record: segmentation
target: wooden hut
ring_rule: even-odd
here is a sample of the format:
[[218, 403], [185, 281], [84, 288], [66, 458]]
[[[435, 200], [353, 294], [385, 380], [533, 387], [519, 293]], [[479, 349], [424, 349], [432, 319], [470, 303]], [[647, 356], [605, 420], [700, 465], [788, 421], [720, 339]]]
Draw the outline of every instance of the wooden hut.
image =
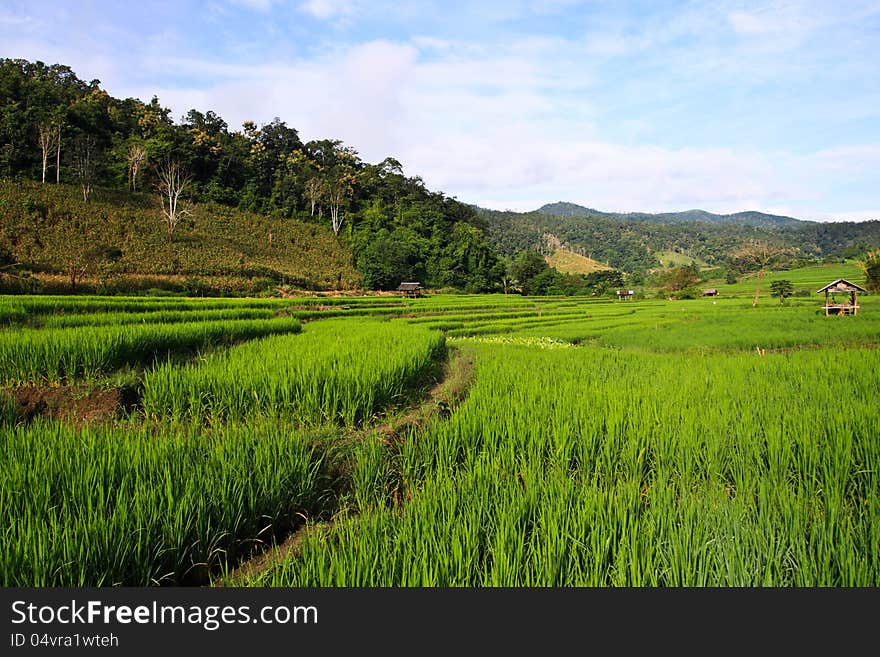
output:
[[401, 292], [404, 297], [416, 298], [422, 296], [422, 291], [421, 284], [417, 282], [403, 282], [398, 286], [397, 291]]
[[703, 292], [703, 296], [706, 297], [713, 297], [718, 296], [718, 290], [714, 288], [708, 288], [710, 289], [705, 289]]
[[866, 292], [865, 288], [841, 278], [834, 281], [817, 291], [817, 293], [825, 292], [825, 302], [823, 306], [826, 316], [833, 315], [856, 315], [858, 311], [857, 294], [859, 291]]
[[634, 295], [634, 290], [617, 290], [616, 294], [619, 300], [631, 300]]

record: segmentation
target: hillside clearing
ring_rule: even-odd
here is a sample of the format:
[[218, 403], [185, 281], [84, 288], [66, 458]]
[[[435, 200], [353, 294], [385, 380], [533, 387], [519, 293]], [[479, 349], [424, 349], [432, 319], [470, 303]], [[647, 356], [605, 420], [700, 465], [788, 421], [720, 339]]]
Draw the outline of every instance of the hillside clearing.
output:
[[559, 248], [555, 250], [553, 254], [549, 256], [544, 256], [547, 263], [558, 271], [565, 274], [589, 274], [598, 271], [606, 271], [611, 269], [611, 268], [591, 258], [576, 253], [571, 251]]

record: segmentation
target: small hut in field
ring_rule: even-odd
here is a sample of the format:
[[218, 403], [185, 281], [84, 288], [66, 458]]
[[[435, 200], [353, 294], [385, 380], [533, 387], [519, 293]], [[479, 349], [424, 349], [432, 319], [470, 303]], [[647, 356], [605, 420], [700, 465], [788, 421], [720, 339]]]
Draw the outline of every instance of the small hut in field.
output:
[[619, 300], [627, 301], [632, 299], [634, 295], [634, 290], [617, 290], [616, 294]]
[[713, 297], [718, 296], [718, 290], [714, 288], [708, 288], [710, 289], [705, 289], [703, 292], [703, 296], [706, 297]]
[[422, 288], [420, 282], [403, 282], [398, 286], [397, 291], [401, 292], [404, 297], [414, 298], [422, 296]]
[[859, 307], [857, 300], [857, 293], [860, 291], [864, 293], [866, 289], [858, 285], [841, 278], [834, 281], [817, 291], [817, 293], [825, 292], [825, 302], [823, 306], [826, 316], [835, 315], [857, 315]]

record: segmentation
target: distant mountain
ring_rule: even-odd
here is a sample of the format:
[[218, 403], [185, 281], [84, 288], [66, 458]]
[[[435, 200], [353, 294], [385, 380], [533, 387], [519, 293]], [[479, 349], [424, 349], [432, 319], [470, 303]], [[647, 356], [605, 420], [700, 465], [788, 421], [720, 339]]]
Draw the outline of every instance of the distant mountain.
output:
[[531, 212], [498, 211], [477, 208], [477, 213], [487, 226], [490, 243], [504, 256], [512, 257], [522, 250], [536, 249], [553, 252], [552, 240], [567, 251], [581, 254], [625, 272], [643, 272], [673, 262], [698, 261], [705, 266], [720, 266], [726, 263], [730, 254], [747, 242], [757, 239], [780, 244], [790, 248], [795, 257], [806, 262], [832, 258], [855, 257], [880, 244], [880, 221], [860, 222], [814, 222], [756, 212], [744, 212], [728, 215], [717, 215], [701, 210], [660, 214], [638, 213], [608, 213], [570, 203], [553, 203]]
[[621, 213], [605, 212], [567, 202], [557, 202], [544, 205], [535, 212], [540, 214], [571, 218], [590, 217], [598, 217], [628, 221], [639, 221], [653, 223], [688, 223], [699, 222], [709, 224], [730, 224], [769, 228], [776, 228], [788, 226], [799, 226], [816, 223], [785, 216], [769, 214], [755, 211], [745, 211], [732, 214], [720, 215], [697, 209], [678, 212], [664, 213]]

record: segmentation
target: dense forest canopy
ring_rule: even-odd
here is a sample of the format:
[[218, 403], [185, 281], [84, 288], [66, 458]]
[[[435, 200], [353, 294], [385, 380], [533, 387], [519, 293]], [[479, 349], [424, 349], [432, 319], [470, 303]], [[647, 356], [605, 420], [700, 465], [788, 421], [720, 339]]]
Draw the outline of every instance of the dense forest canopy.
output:
[[757, 226], [751, 213], [742, 213], [739, 221], [707, 222], [693, 216], [689, 219], [663, 220], [663, 215], [655, 215], [653, 220], [597, 212], [571, 212], [570, 204], [555, 204], [548, 209], [558, 209], [566, 214], [548, 214], [546, 205], [542, 210], [524, 213], [508, 211], [502, 212], [478, 208], [478, 212], [487, 222], [491, 241], [501, 254], [510, 256], [522, 250], [540, 244], [544, 235], [553, 234], [564, 244], [616, 269], [628, 272], [642, 272], [662, 266], [658, 254], [666, 252], [676, 252], [700, 259], [711, 265], [722, 266], [728, 264], [731, 254], [744, 243], [755, 240], [778, 242], [788, 247], [795, 260], [814, 262], [829, 258], [841, 258], [859, 256], [875, 245], [880, 245], [880, 221], [854, 222], [804, 222], [793, 220], [771, 224], [763, 217]]
[[[214, 203], [276, 217], [293, 218], [325, 225], [350, 246], [365, 288], [393, 289], [403, 280], [418, 280], [432, 287], [449, 287], [471, 292], [496, 290], [505, 268], [485, 238], [485, 223], [471, 207], [427, 188], [421, 178], [405, 176], [400, 162], [390, 156], [376, 165], [362, 161], [354, 149], [333, 138], [303, 142], [297, 130], [278, 118], [259, 126], [248, 120], [240, 130], [231, 130], [224, 119], [213, 111], [190, 110], [177, 123], [155, 97], [148, 103], [133, 98], [115, 99], [102, 89], [98, 80], [82, 81], [68, 66], [0, 58], [0, 179], [77, 185], [82, 188], [83, 202], [88, 203], [93, 188], [151, 190], [158, 184], [178, 185], [179, 199], [169, 187], [162, 188], [166, 200]], [[164, 207], [170, 240], [184, 210]]]

